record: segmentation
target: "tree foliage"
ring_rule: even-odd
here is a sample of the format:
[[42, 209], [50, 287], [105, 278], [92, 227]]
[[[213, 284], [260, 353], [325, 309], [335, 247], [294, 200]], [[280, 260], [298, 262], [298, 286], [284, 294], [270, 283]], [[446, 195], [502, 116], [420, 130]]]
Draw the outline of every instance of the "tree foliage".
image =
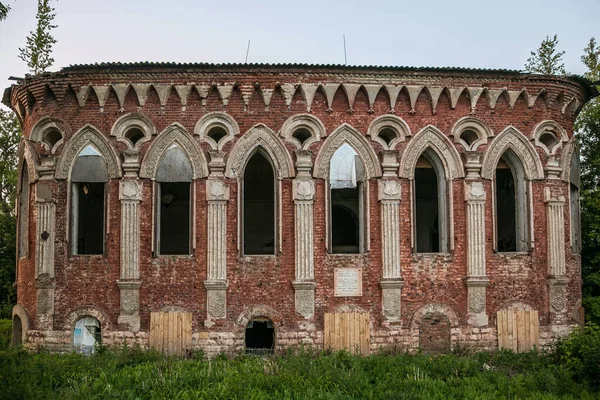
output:
[[19, 48], [19, 57], [26, 62], [31, 72], [35, 74], [39, 74], [43, 72], [48, 68], [53, 65], [54, 59], [52, 56], [52, 46], [56, 43], [56, 39], [51, 35], [50, 31], [58, 26], [51, 24], [55, 16], [54, 8], [49, 5], [50, 0], [38, 0], [38, 8], [36, 17], [37, 21], [37, 27], [35, 31], [31, 31], [29, 36], [27, 36], [27, 43], [25, 48]]
[[8, 5], [6, 5], [1, 2], [0, 3], [0, 21], [6, 19], [7, 15], [10, 10], [10, 6]]
[[[590, 320], [600, 324], [600, 98], [595, 98], [586, 104], [576, 120], [575, 129], [581, 148], [582, 167], [581, 172], [582, 250], [583, 304], [586, 310], [586, 316]], [[600, 51], [593, 37], [587, 46], [581, 59], [587, 68], [585, 77], [593, 82], [600, 80]]]
[[557, 47], [559, 42], [557, 35], [554, 35], [552, 39], [548, 36], [542, 42], [540, 47], [536, 51], [532, 51], [530, 57], [525, 65], [526, 72], [549, 75], [566, 75], [566, 70], [562, 58], [566, 51], [558, 51]]
[[17, 179], [18, 147], [21, 136], [21, 129], [14, 113], [0, 109], [0, 303], [14, 304], [16, 294], [12, 284], [15, 280], [16, 240], [16, 225], [15, 204]]

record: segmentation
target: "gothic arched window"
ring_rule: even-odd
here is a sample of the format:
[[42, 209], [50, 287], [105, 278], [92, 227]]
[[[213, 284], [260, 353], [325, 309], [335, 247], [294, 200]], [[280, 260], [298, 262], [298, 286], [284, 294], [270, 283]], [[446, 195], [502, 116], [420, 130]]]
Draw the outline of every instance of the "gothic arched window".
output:
[[19, 258], [26, 257], [28, 253], [28, 237], [29, 193], [29, 182], [28, 169], [26, 163], [24, 162], [21, 167], [20, 182], [20, 191], [18, 197], [18, 210], [19, 214], [18, 219], [18, 229], [19, 233], [18, 238], [18, 246], [19, 244], [18, 252]]

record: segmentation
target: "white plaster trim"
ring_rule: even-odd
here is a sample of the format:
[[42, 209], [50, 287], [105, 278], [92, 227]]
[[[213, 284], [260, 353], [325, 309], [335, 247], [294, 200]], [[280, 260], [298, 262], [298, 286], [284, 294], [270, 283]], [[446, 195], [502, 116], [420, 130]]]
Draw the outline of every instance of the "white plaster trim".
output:
[[577, 156], [578, 152], [579, 145], [576, 137], [573, 137], [564, 147], [562, 151], [560, 160], [561, 174], [561, 178], [563, 181], [568, 183], [571, 182], [570, 174], [571, 164], [572, 157]]
[[[323, 123], [318, 118], [313, 115], [305, 113], [306, 114], [300, 114], [294, 115], [287, 119], [283, 124], [280, 131], [280, 135], [284, 138], [284, 140], [293, 144], [298, 149], [307, 149], [314, 143], [319, 141], [327, 135], [326, 129]], [[299, 129], [305, 129], [311, 134], [311, 138], [308, 139], [302, 144], [292, 135]]]
[[[222, 112], [211, 112], [200, 118], [196, 124], [194, 130], [194, 134], [199, 135], [201, 140], [207, 142], [213, 150], [221, 150], [227, 142], [233, 140], [235, 136], [239, 135], [240, 131], [237, 123], [233, 117], [226, 113]], [[213, 140], [208, 134], [210, 130], [217, 127], [222, 128], [227, 134], [226, 136], [220, 139], [218, 143]]]
[[[111, 130], [111, 136], [115, 136], [119, 142], [126, 144], [129, 149], [139, 148], [144, 143], [150, 140], [152, 136], [157, 134], [156, 128], [150, 118], [143, 114], [138, 112], [132, 112], [122, 116], [115, 121]], [[144, 138], [140, 139], [135, 145], [127, 138], [125, 136], [126, 132], [133, 128], [137, 128], [144, 134]]]
[[[366, 134], [372, 138], [370, 139], [381, 144], [384, 149], [392, 150], [396, 147], [398, 143], [405, 141], [407, 137], [411, 137], [411, 131], [409, 126], [402, 118], [392, 115], [383, 115], [374, 119], [369, 126]], [[397, 133], [397, 137], [391, 141], [389, 145], [379, 137], [379, 133], [386, 128], [391, 129]]]
[[[63, 131], [59, 127], [56, 122], [49, 117], [45, 116], [40, 119], [33, 127], [30, 133], [29, 140], [36, 142], [41, 143], [44, 148], [45, 149], [51, 152], [51, 154], [55, 154], [56, 151], [62, 144], [64, 140], [64, 135]], [[53, 130], [60, 132], [61, 138], [52, 147], [44, 141], [45, 134]]]
[[[21, 166], [25, 163], [27, 167], [28, 173], [28, 183], [30, 184], [35, 182], [39, 180], [39, 176], [38, 172], [39, 166], [39, 162], [37, 154], [28, 140], [22, 139], [19, 145], [19, 158], [18, 165]], [[20, 183], [21, 185], [20, 172], [19, 174], [19, 179], [17, 183], [17, 192], [20, 192]]]
[[[456, 121], [450, 132], [450, 136], [454, 136], [454, 142], [459, 143], [468, 151], [474, 151], [481, 145], [487, 143], [487, 138], [495, 136], [494, 135], [493, 131], [481, 121], [475, 118], [469, 116], [465, 116]], [[461, 133], [466, 130], [472, 130], [477, 134], [478, 138], [475, 142], [470, 145], [461, 138]]]
[[[535, 145], [543, 149], [547, 155], [552, 155], [556, 154], [557, 150], [561, 148], [563, 143], [569, 142], [569, 139], [567, 133], [559, 124], [554, 121], [550, 120], [545, 120], [536, 125], [533, 130], [530, 137], [534, 140]], [[555, 136], [557, 143], [552, 149], [548, 149], [545, 144], [540, 141], [540, 136], [546, 132], [549, 132]]]

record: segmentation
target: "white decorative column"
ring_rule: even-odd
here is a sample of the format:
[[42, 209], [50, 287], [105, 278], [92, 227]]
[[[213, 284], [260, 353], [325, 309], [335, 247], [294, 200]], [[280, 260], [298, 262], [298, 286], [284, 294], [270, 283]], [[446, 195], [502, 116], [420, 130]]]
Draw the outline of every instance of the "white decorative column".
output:
[[569, 279], [566, 277], [565, 254], [564, 210], [565, 198], [560, 192], [554, 194], [550, 187], [546, 187], [544, 193], [544, 200], [546, 204], [547, 218], [547, 230], [548, 244], [547, 255], [548, 275], [549, 297], [549, 308], [551, 313], [563, 313], [566, 307], [566, 287]]
[[466, 218], [467, 222], [467, 276], [465, 280], [468, 293], [468, 304], [467, 315], [469, 324], [475, 326], [484, 326], [488, 324], [488, 316], [486, 312], [486, 288], [490, 282], [486, 274], [486, 244], [485, 235], [486, 231], [485, 220], [485, 213], [486, 193], [482, 182], [473, 179], [479, 179], [479, 170], [481, 166], [478, 162], [478, 157], [473, 157], [468, 160], [467, 167], [469, 174], [465, 183]]
[[121, 202], [121, 231], [120, 262], [121, 266], [120, 279], [117, 283], [120, 290], [120, 314], [118, 318], [118, 322], [120, 329], [132, 331], [139, 331], [140, 327], [139, 304], [139, 291], [141, 284], [139, 271], [140, 249], [140, 205], [142, 193], [142, 184], [136, 180], [123, 180], [120, 184], [119, 198]]
[[382, 258], [382, 277], [380, 284], [382, 291], [382, 304], [383, 314], [389, 322], [399, 321], [401, 316], [401, 294], [404, 281], [401, 275], [400, 252], [400, 222], [399, 209], [401, 197], [401, 187], [397, 175], [399, 165], [397, 161], [398, 153], [394, 151], [384, 151], [382, 164], [383, 170], [383, 177], [378, 183], [378, 198], [381, 205]]
[[224, 167], [222, 153], [214, 151], [211, 154], [211, 161], [209, 165], [211, 169], [211, 177], [207, 180], [206, 199], [208, 204], [207, 217], [207, 279], [204, 284], [207, 291], [207, 318], [204, 323], [208, 328], [214, 325], [214, 319], [222, 319], [226, 317], [227, 264], [227, 206], [230, 199], [230, 188], [222, 179]]
[[297, 153], [297, 177], [293, 182], [293, 195], [295, 206], [295, 278], [293, 285], [295, 292], [295, 311], [308, 320], [314, 316], [314, 294], [316, 287], [314, 279], [313, 209], [315, 190], [315, 184], [310, 173], [312, 167], [311, 152], [300, 149]]
[[53, 197], [51, 187], [45, 183], [38, 183], [36, 186], [36, 211], [37, 217], [36, 222], [36, 259], [35, 280], [37, 303], [37, 312], [36, 325], [39, 330], [53, 330], [55, 281], [54, 283], [55, 271], [54, 265], [55, 237], [55, 220], [56, 206]]

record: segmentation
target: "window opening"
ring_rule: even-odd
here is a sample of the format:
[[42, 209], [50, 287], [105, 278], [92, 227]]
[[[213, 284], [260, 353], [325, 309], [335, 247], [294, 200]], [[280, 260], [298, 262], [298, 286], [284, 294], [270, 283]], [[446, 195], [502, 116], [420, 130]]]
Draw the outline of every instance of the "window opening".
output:
[[158, 254], [165, 255], [185, 255], [191, 253], [191, 195], [193, 174], [191, 164], [185, 152], [176, 145], [172, 145], [165, 153], [161, 159], [157, 168], [156, 179], [158, 184], [157, 191], [157, 243]]
[[101, 327], [99, 321], [93, 317], [87, 316], [78, 320], [75, 325], [73, 332], [73, 345], [74, 349], [77, 353], [90, 354], [94, 353], [96, 344], [101, 343]]
[[72, 187], [71, 191], [72, 199], [72, 225], [73, 253], [82, 255], [103, 254], [104, 250], [105, 210], [105, 187], [108, 180], [108, 171], [105, 161], [98, 151], [92, 146], [88, 145], [79, 153], [71, 172]]
[[42, 141], [48, 146], [50, 150], [52, 150], [58, 141], [62, 139], [62, 136], [60, 132], [56, 129], [51, 129], [44, 134]]
[[143, 131], [138, 128], [132, 128], [128, 130], [127, 131], [124, 136], [131, 142], [134, 147], [140, 140], [144, 138], [145, 135], [144, 135]]
[[248, 323], [245, 333], [246, 354], [265, 355], [269, 355], [274, 354], [275, 334], [274, 325], [272, 321], [266, 318], [255, 318]]
[[476, 132], [470, 129], [466, 129], [468, 130], [464, 130], [461, 134], [459, 139], [463, 140], [466, 144], [469, 149], [473, 144], [479, 138]]
[[227, 132], [224, 128], [220, 127], [215, 127], [211, 129], [210, 129], [208, 133], [208, 137], [212, 139], [218, 144], [221, 139], [226, 136], [227, 136]]
[[29, 182], [28, 171], [26, 163], [24, 162], [21, 169], [21, 175], [19, 199], [19, 215], [18, 219], [19, 239], [19, 257], [26, 257], [29, 243], [27, 235], [28, 227], [29, 203]]
[[396, 132], [393, 129], [389, 128], [384, 128], [379, 132], [378, 136], [389, 146], [392, 140], [393, 140], [398, 136]]
[[273, 167], [262, 151], [257, 151], [249, 159], [244, 170], [243, 195], [243, 231], [244, 235], [243, 242], [244, 255], [275, 254], [275, 179]]
[[311, 133], [308, 130], [300, 128], [302, 129], [298, 129], [291, 135], [299, 141], [302, 146], [305, 142], [312, 137]]
[[549, 153], [551, 153], [555, 147], [557, 144], [558, 146], [558, 140], [555, 134], [551, 132], [547, 131], [544, 131], [540, 136], [539, 140], [547, 149]]
[[363, 204], [364, 172], [361, 161], [356, 152], [350, 145], [345, 143], [333, 155], [330, 162], [329, 183], [330, 191], [331, 253], [355, 254], [362, 252], [362, 240], [361, 233], [363, 229]]
[[22, 323], [21, 319], [18, 315], [14, 315], [12, 323], [12, 345], [14, 346], [18, 346], [22, 344]]
[[447, 187], [443, 167], [437, 155], [431, 151], [426, 151], [417, 161], [415, 170], [414, 185], [415, 212], [414, 219], [415, 227], [416, 249], [417, 253], [429, 253], [448, 252], [448, 220]]

